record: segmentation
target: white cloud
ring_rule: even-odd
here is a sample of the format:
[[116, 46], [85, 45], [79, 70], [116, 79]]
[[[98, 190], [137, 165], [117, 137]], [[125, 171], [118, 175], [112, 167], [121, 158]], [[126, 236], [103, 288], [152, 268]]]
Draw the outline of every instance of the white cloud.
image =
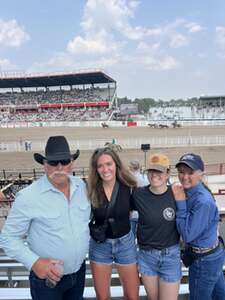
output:
[[15, 67], [8, 59], [4, 58], [0, 58], [0, 72], [7, 70], [11, 70], [12, 68], [16, 68]]
[[166, 54], [160, 49], [160, 43], [156, 43], [149, 45], [145, 42], [140, 42], [137, 47], [136, 61], [137, 65], [142, 65], [145, 69], [150, 70], [159, 71], [163, 71], [177, 68], [179, 64], [177, 60], [173, 57]]
[[186, 46], [190, 44], [191, 43], [190, 34], [201, 32], [203, 29], [201, 25], [195, 22], [188, 22], [184, 19], [178, 17], [175, 21], [168, 24], [163, 28], [162, 29], [164, 35], [168, 37], [170, 42], [169, 41], [169, 46], [172, 48], [178, 48]]
[[138, 5], [139, 7], [140, 1], [131, 1], [127, 4], [132, 8], [136, 8]]
[[225, 27], [219, 26], [217, 27], [216, 28], [216, 40], [218, 44], [219, 46], [220, 44], [220, 46], [225, 48]]
[[185, 46], [189, 44], [189, 41], [187, 37], [181, 34], [174, 34], [176, 35], [172, 36], [170, 43], [170, 47], [175, 48], [179, 48]]
[[[127, 63], [128, 59], [126, 57], [130, 57], [133, 62], [140, 56], [132, 51], [138, 46], [134, 45], [146, 39], [154, 39], [163, 34], [161, 28], [147, 28], [137, 25], [132, 25], [131, 21], [134, 17], [134, 13], [141, 1], [117, 0], [108, 0], [107, 2], [104, 0], [88, 0], [85, 6], [84, 13], [81, 24], [83, 34], [76, 36], [68, 42], [66, 49], [70, 55], [78, 55], [87, 63], [87, 59], [91, 65], [90, 55], [95, 55], [95, 64], [99, 63], [105, 65], [112, 65], [118, 63]], [[160, 43], [154, 42], [152, 40], [151, 44], [158, 48], [160, 47]]]
[[188, 22], [185, 26], [188, 30], [189, 33], [194, 33], [201, 32], [203, 29], [201, 25], [193, 22], [189, 23]]
[[85, 7], [83, 19], [81, 25], [85, 33], [91, 34], [92, 35], [104, 28], [105, 31], [110, 32], [115, 32], [120, 35], [132, 40], [140, 39], [147, 33], [147, 29], [143, 27], [139, 26], [132, 26], [129, 21], [134, 17], [134, 13], [139, 4], [139, 1], [119, 0], [88, 0]]
[[150, 28], [152, 29], [147, 29], [146, 34], [148, 36], [157, 36], [155, 37], [162, 35], [163, 31], [163, 29], [161, 28]]
[[164, 71], [173, 69], [177, 68], [178, 64], [178, 63], [174, 57], [170, 56], [159, 56], [158, 58], [153, 56], [145, 56], [145, 57], [140, 59], [140, 61], [145, 68], [145, 69], [157, 71]]
[[141, 53], [142, 54], [152, 53], [160, 48], [160, 43], [156, 43], [149, 45], [145, 42], [140, 42], [137, 47], [137, 51]]
[[24, 28], [18, 25], [16, 20], [14, 20], [4, 21], [0, 19], [0, 46], [3, 47], [7, 47], [18, 48], [25, 42], [29, 40], [29, 36], [28, 33], [25, 32]]
[[218, 52], [218, 56], [224, 59], [225, 59], [225, 27], [221, 26], [217, 26], [219, 27], [216, 27], [216, 42], [219, 48]]
[[[202, 31], [202, 27], [197, 22], [188, 22], [184, 19], [178, 18], [172, 22], [159, 26], [145, 27], [135, 22], [135, 13], [141, 1], [129, 0], [87, 0], [84, 9], [81, 25], [81, 32], [69, 40], [64, 53], [55, 53], [51, 59], [46, 63], [49, 68], [67, 69], [92, 68], [110, 68], [110, 70], [123, 70], [124, 74], [132, 67], [134, 69], [142, 68], [146, 70], [159, 71], [171, 70], [179, 67], [180, 63], [176, 57], [176, 49], [189, 45], [191, 41], [191, 33]], [[36, 63], [35, 67], [39, 66]]]
[[67, 48], [67, 49], [70, 53], [74, 53], [74, 54], [78, 53], [82, 53], [86, 54], [95, 53], [102, 54], [106, 52], [107, 50], [105, 43], [100, 40], [87, 39], [80, 37], [82, 36], [77, 36], [71, 41], [69, 41]]
[[76, 58], [74, 55], [70, 55], [66, 52], [62, 52], [60, 53], [55, 53], [52, 58], [50, 58], [47, 62], [43, 63], [35, 62], [31, 67], [29, 71], [30, 72], [57, 71], [61, 70], [66, 71], [78, 71], [86, 69], [94, 69], [98, 68], [103, 69], [109, 67], [111, 68], [112, 66], [117, 64], [121, 61], [119, 56], [109, 57], [100, 56], [99, 58], [95, 59], [94, 60], [89, 57], [85, 60], [81, 60]]
[[159, 68], [159, 69], [164, 70], [169, 70], [177, 68], [178, 64], [179, 65], [177, 61], [174, 57], [170, 56], [166, 56], [164, 57], [158, 62]]
[[74, 68], [75, 68], [76, 63], [74, 58], [68, 55], [68, 53], [64, 53], [62, 52], [60, 53], [56, 53], [46, 62], [41, 63], [39, 62], [34, 62], [33, 64], [28, 71], [31, 72], [55, 71], [64, 70], [70, 70]]
[[95, 35], [95, 37], [89, 36], [91, 37], [88, 36], [84, 38], [80, 36], [75, 37], [75, 38], [68, 43], [67, 48], [68, 52], [72, 54], [79, 54], [77, 53], [86, 54], [100, 54], [100, 55], [108, 53], [112, 53], [112, 51], [117, 51], [117, 50], [120, 46], [118, 43], [114, 42], [112, 38], [103, 30], [100, 31], [100, 32]]

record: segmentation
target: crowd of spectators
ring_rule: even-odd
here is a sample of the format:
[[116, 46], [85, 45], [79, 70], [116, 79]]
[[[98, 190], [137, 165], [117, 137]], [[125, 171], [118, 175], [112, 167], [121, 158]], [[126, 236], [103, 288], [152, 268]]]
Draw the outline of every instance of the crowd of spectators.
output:
[[[0, 111], [0, 123], [18, 122], [22, 121], [26, 122], [57, 121], [90, 121], [95, 120], [104, 121], [108, 120], [113, 110], [106, 108], [75, 108], [71, 108], [65, 108], [61, 109], [53, 108], [46, 109], [24, 110], [15, 110], [17, 111], [10, 110]], [[200, 108], [198, 107], [187, 107], [183, 106], [181, 107], [155, 107], [150, 109], [149, 114], [145, 116], [146, 120], [157, 121], [164, 120], [168, 121], [181, 120], [189, 120], [210, 119], [220, 119], [224, 118], [225, 112], [225, 107], [214, 107], [208, 106]], [[131, 116], [135, 121], [138, 116]]]
[[149, 113], [149, 119], [154, 120], [171, 120], [194, 119], [209, 119], [224, 118], [225, 112], [225, 106], [221, 106], [203, 105], [201, 106], [178, 106], [170, 107], [172, 106], [164, 107], [154, 107], [150, 108]]
[[[0, 93], [0, 105], [30, 105], [48, 103], [68, 103], [81, 102], [106, 101], [111, 100], [110, 97], [109, 88], [90, 87], [92, 88], [80, 89], [77, 88], [68, 90], [63, 89], [53, 90], [48, 89], [33, 91], [10, 92]], [[111, 97], [113, 93], [111, 90]]]
[[24, 111], [13, 113], [0, 113], [0, 123], [23, 122], [35, 122], [64, 121], [86, 121], [97, 120], [104, 121], [108, 119], [112, 111], [109, 109], [101, 109], [81, 110], [77, 110], [67, 109], [63, 110], [59, 109], [47, 109], [49, 110], [44, 110], [40, 112], [30, 112]]

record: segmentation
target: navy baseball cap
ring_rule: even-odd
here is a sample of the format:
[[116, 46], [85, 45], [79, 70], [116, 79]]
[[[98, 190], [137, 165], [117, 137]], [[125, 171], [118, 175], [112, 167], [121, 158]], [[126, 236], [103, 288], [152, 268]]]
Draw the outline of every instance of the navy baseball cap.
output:
[[176, 165], [176, 169], [179, 165], [184, 164], [193, 170], [199, 170], [204, 171], [204, 164], [200, 156], [196, 154], [190, 153], [183, 155], [180, 159], [178, 163]]

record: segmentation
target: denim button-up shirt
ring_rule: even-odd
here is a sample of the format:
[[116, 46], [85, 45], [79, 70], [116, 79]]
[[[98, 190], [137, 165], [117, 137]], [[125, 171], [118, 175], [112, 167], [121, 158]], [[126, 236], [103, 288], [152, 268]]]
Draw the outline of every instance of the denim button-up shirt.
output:
[[187, 200], [183, 201], [176, 201], [177, 210], [176, 215], [177, 228], [183, 239], [187, 243], [191, 246], [206, 248], [211, 247], [216, 244], [218, 239], [217, 234], [219, 218], [218, 207], [217, 209], [216, 203], [213, 197], [208, 190], [204, 187], [201, 182], [194, 187], [186, 191]]
[[69, 274], [78, 271], [88, 251], [89, 235], [89, 230], [88, 225], [90, 214], [90, 205], [87, 196], [85, 183], [80, 179], [70, 175], [70, 200], [67, 199], [64, 194], [53, 186], [45, 175], [26, 188], [20, 191], [17, 195], [16, 199], [3, 228], [0, 237], [0, 245], [5, 251], [7, 255], [23, 263], [30, 270], [35, 261], [40, 257], [58, 259], [64, 261], [64, 274]]

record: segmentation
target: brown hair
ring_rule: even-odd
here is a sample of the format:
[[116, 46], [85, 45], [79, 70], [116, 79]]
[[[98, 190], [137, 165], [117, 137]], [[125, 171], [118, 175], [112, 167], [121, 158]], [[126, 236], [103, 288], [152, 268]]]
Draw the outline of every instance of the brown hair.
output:
[[118, 154], [110, 148], [108, 147], [104, 147], [106, 148], [99, 148], [94, 151], [91, 157], [90, 162], [88, 181], [88, 193], [91, 203], [94, 207], [98, 207], [101, 206], [102, 200], [101, 202], [102, 196], [101, 198], [102, 192], [102, 180], [98, 173], [97, 168], [97, 163], [99, 158], [104, 154], [109, 155], [113, 160], [116, 166], [116, 179], [126, 185], [132, 188], [137, 186], [135, 179], [129, 171], [129, 170], [125, 168]]

